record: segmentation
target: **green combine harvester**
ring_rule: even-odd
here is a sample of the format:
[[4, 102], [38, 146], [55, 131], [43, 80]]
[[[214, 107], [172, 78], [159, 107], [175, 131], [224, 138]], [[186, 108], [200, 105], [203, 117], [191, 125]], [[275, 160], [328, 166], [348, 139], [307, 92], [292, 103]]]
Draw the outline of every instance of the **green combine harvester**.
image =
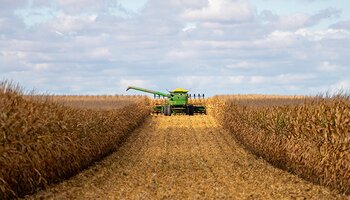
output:
[[129, 86], [126, 91], [132, 89], [148, 93], [154, 94], [155, 99], [156, 98], [165, 98], [165, 102], [164, 100], [162, 104], [156, 104], [153, 109], [153, 113], [157, 113], [158, 114], [160, 113], [165, 115], [166, 116], [170, 116], [174, 114], [180, 113], [188, 115], [193, 115], [196, 113], [202, 114], [206, 114], [206, 109], [205, 105], [203, 105], [204, 99], [204, 94], [201, 96], [199, 93], [197, 96], [198, 100], [200, 100], [200, 98], [203, 98], [203, 101], [198, 101], [197, 101], [196, 105], [192, 104], [189, 103], [189, 99], [192, 98], [196, 99], [196, 97], [195, 93], [194, 95], [188, 94], [188, 90], [182, 89], [183, 88], [178, 88], [169, 92], [169, 94], [168, 94], [161, 92], [145, 89], [137, 87]]

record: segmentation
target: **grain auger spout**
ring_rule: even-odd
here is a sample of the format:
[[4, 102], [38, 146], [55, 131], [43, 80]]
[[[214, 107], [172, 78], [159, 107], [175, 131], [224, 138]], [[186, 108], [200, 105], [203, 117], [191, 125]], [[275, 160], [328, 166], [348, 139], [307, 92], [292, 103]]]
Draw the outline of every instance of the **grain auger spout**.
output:
[[[195, 99], [199, 101], [193, 101], [197, 104], [192, 103], [191, 104], [189, 100], [192, 96], [188, 94], [188, 90], [183, 89], [181, 88], [177, 88], [174, 90], [170, 91], [170, 93], [165, 93], [147, 89], [131, 86], [130, 86], [125, 90], [127, 91], [131, 89], [132, 89], [148, 93], [153, 94], [155, 98], [159, 98], [162, 97], [166, 99], [160, 103], [155, 103], [155, 106], [153, 108], [153, 113], [164, 113], [164, 115], [169, 116], [172, 114], [181, 113], [188, 115], [193, 115], [196, 113], [202, 114], [206, 114], [206, 109], [205, 105], [204, 94], [202, 96], [202, 100], [200, 94], [197, 95], [198, 99]], [[193, 95], [194, 99], [197, 96]]]
[[169, 94], [164, 93], [156, 91], [146, 89], [137, 87], [130, 86], [125, 90], [127, 91], [131, 89], [132, 89], [144, 92], [149, 93], [160, 96], [171, 98], [171, 95]]

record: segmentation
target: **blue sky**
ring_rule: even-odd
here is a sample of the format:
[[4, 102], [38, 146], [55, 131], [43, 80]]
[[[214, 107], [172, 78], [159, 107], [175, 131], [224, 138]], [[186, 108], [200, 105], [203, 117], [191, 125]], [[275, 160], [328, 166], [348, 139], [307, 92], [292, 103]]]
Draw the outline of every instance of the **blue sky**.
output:
[[8, 79], [17, 82], [29, 90], [54, 94], [139, 94], [135, 92], [125, 93], [126, 86], [132, 85], [164, 91], [178, 87], [182, 87], [197, 93], [205, 93], [209, 96], [217, 94], [249, 94], [253, 93], [276, 94], [316, 94], [327, 91], [350, 90], [350, 2], [343, 0], [299, 0], [291, 1], [269, 0], [167, 0], [105, 0], [101, 1], [89, 0], [0, 0], [0, 79]]

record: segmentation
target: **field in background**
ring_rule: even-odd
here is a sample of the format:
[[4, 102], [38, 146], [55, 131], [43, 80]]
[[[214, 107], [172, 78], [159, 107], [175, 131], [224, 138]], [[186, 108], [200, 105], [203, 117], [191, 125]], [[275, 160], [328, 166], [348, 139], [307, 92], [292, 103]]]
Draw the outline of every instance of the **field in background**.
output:
[[146, 96], [136, 95], [24, 95], [23, 97], [28, 100], [32, 101], [41, 102], [45, 102], [50, 101], [67, 107], [74, 108], [78, 108], [96, 110], [108, 110], [121, 108], [140, 101], [148, 101]]
[[242, 143], [247, 149], [257, 155], [262, 157], [276, 166], [294, 173], [306, 179], [329, 187], [348, 194], [350, 193], [350, 104], [349, 97], [345, 95], [340, 95], [332, 97], [276, 96], [246, 95], [233, 95], [229, 96], [216, 96], [210, 100], [210, 113], [214, 115], [220, 122], [222, 126], [230, 131], [238, 141]]
[[51, 184], [65, 179], [75, 174], [116, 149], [123, 138], [140, 125], [149, 114], [150, 109], [144, 97], [106, 96], [101, 97], [71, 96], [45, 96], [23, 95], [18, 87], [1, 82], [0, 87], [0, 185], [0, 199], [12, 198], [32, 193]]
[[127, 95], [129, 96], [121, 95], [107, 95], [93, 96], [89, 95], [69, 96], [63, 96], [55, 95], [48, 98], [54, 102], [56, 102], [63, 105], [74, 108], [82, 108], [100, 110], [108, 110], [121, 108], [140, 101], [148, 101], [146, 96], [134, 95]]

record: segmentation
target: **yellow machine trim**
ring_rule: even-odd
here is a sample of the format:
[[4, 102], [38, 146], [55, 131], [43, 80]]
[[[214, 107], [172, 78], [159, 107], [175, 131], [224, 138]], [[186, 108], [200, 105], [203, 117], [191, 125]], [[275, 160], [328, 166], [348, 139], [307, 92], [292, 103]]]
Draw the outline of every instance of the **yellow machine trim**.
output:
[[170, 92], [177, 93], [183, 93], [181, 92], [186, 93], [189, 91], [182, 88], [177, 88], [172, 91]]

